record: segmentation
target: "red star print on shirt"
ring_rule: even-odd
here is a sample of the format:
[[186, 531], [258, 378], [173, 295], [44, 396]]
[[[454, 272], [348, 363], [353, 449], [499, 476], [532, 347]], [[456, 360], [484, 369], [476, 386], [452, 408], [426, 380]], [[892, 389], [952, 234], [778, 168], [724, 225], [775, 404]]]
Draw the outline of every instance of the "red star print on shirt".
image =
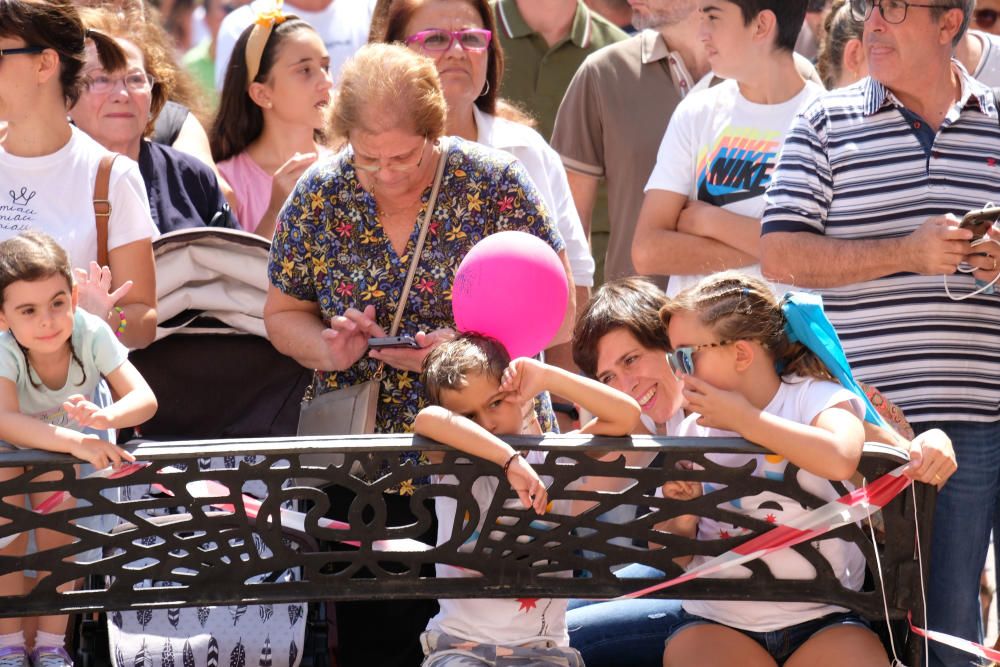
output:
[[517, 598], [516, 601], [520, 603], [519, 611], [528, 611], [536, 608], [537, 603], [539, 599], [535, 598]]
[[777, 519], [775, 515], [771, 513], [769, 513], [765, 518], [765, 520], [769, 523], [776, 523]]
[[730, 535], [729, 531], [725, 530], [721, 530], [719, 535], [720, 539], [727, 539], [731, 536]]

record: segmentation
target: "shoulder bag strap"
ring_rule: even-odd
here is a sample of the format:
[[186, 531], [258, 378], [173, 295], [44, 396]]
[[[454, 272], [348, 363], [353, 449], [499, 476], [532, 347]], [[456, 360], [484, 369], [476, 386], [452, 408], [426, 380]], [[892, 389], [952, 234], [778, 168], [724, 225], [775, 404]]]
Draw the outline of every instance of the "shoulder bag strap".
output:
[[97, 261], [102, 266], [108, 266], [108, 247], [109, 221], [112, 211], [112, 205], [109, 199], [110, 176], [113, 164], [119, 154], [113, 153], [107, 153], [102, 157], [99, 165], [94, 187], [93, 202], [96, 223], [97, 237]]
[[419, 234], [414, 249], [412, 258], [390, 330], [389, 335], [393, 337], [397, 334], [406, 302], [425, 241], [431, 217], [435, 208], [449, 149], [449, 143], [442, 137], [442, 147], [432, 188], [427, 204], [427, 208], [422, 220]]

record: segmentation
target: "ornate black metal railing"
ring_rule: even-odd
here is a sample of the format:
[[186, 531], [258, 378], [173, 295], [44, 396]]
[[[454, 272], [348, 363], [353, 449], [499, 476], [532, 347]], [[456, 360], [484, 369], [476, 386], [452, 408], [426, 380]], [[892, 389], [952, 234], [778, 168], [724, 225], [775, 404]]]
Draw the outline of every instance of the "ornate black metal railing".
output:
[[[536, 468], [547, 479], [552, 510], [543, 517], [521, 508], [508, 484], [502, 482], [483, 515], [468, 490], [477, 478], [501, 479], [500, 468], [423, 439], [409, 436], [346, 436], [338, 437], [139, 443], [133, 453], [149, 465], [121, 479], [79, 478], [70, 459], [35, 451], [0, 453], [0, 544], [19, 538], [0, 553], [0, 575], [27, 569], [42, 574], [27, 595], [0, 597], [0, 615], [313, 600], [451, 597], [612, 597], [639, 589], [657, 580], [615, 578], [613, 567], [634, 562], [654, 566], [670, 578], [682, 572], [672, 559], [686, 554], [720, 554], [751, 538], [749, 534], [712, 541], [695, 541], [666, 533], [656, 525], [680, 513], [711, 516], [757, 535], [772, 524], [733, 512], [727, 503], [769, 490], [808, 508], [825, 503], [801, 487], [791, 463], [781, 479], [750, 476], [754, 463], [732, 468], [716, 464], [709, 453], [761, 453], [743, 440], [633, 437], [628, 439], [557, 436], [507, 439], [518, 448], [550, 452]], [[916, 543], [928, 554], [933, 490], [918, 484], [883, 508], [881, 537], [873, 545], [867, 527], [853, 524], [792, 548], [816, 569], [815, 580], [776, 579], [761, 560], [749, 563], [749, 579], [700, 579], [659, 592], [662, 597], [822, 601], [839, 604], [876, 619], [884, 616], [876, 560], [878, 550], [890, 616], [922, 618]], [[820, 540], [841, 539], [859, 546], [869, 565], [867, 584], [860, 592], [843, 587], [817, 549]], [[433, 524], [432, 500], [445, 496], [457, 503], [454, 538], [439, 547], [415, 543]], [[384, 491], [429, 479], [434, 483], [417, 484], [408, 499], [415, 520], [402, 526], [388, 523]], [[859, 471], [871, 481], [906, 460], [891, 448], [868, 444]], [[671, 478], [710, 482], [714, 491], [688, 502], [655, 496], [654, 490]], [[58, 491], [67, 491], [76, 499], [45, 515], [22, 506], [24, 494], [32, 494], [36, 506]], [[595, 451], [644, 452], [654, 465], [630, 467], [622, 455], [606, 462], [591, 458]], [[463, 568], [470, 576], [450, 579], [422, 576], [434, 562]], [[414, 449], [443, 451], [441, 463], [401, 461], [399, 453]], [[602, 514], [624, 505], [637, 506], [636, 518], [623, 522], [602, 521]], [[41, 548], [32, 554], [14, 555], [29, 529], [34, 529]], [[620, 484], [619, 491], [595, 491], [578, 488], [584, 478]], [[338, 489], [337, 497], [350, 500], [336, 508], [322, 487]], [[87, 583], [68, 593], [58, 590], [79, 579]], [[83, 525], [101, 515], [102, 529]], [[676, 467], [681, 460], [699, 464], [691, 470]], [[344, 525], [326, 522], [325, 515], [344, 521]], [[66, 544], [51, 546], [55, 534]], [[570, 511], [559, 501], [576, 501]], [[913, 502], [921, 519], [914, 521]]]

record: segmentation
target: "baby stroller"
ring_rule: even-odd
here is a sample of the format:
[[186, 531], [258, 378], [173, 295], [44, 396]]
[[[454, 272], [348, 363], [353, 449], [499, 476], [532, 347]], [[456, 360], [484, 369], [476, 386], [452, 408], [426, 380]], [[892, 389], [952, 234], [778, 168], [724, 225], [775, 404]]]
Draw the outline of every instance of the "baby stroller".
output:
[[[153, 389], [159, 401], [159, 412], [134, 435], [149, 440], [284, 436], [295, 435], [300, 402], [312, 373], [275, 350], [266, 337], [261, 314], [267, 287], [268, 240], [241, 231], [215, 228], [194, 228], [167, 233], [155, 242], [159, 321], [156, 341], [145, 349], [131, 352], [130, 359]], [[326, 626], [322, 605], [290, 604], [246, 605], [109, 612], [106, 619], [83, 621], [77, 664], [122, 667], [210, 667], [214, 666], [327, 667]], [[199, 468], [236, 467], [243, 460], [237, 457], [199, 459]], [[131, 486], [122, 493], [133, 498], [150, 493], [149, 488]], [[250, 483], [243, 490], [251, 495], [266, 492]], [[271, 576], [295, 578], [291, 570]], [[267, 550], [261, 541], [256, 548]]]

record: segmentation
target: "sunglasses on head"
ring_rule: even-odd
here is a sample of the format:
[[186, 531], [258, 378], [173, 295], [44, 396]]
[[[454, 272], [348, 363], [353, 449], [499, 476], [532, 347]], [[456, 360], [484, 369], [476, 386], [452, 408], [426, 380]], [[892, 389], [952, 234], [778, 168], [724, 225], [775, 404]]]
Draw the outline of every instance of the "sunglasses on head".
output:
[[977, 27], [987, 29], [992, 28], [996, 23], [999, 16], [1000, 18], [1000, 12], [990, 9], [978, 9], [973, 12], [973, 19]]

